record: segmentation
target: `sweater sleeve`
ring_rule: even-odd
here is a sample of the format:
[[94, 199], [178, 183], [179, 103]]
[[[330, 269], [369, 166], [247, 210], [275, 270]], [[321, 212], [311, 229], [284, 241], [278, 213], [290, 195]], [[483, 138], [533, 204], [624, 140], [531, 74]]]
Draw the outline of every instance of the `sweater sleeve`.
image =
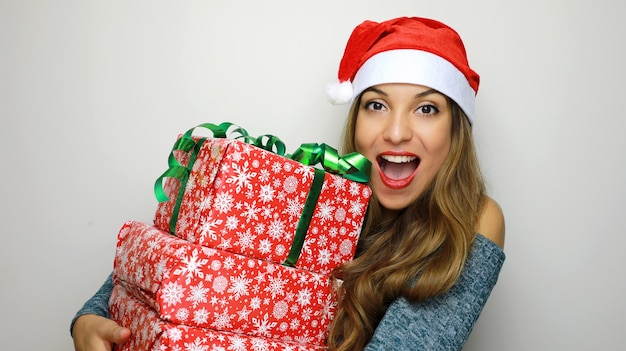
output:
[[505, 258], [504, 252], [495, 244], [481, 235], [477, 235], [472, 251], [469, 256], [463, 271], [457, 282], [447, 293], [425, 301], [421, 303], [412, 303], [401, 297], [389, 306], [365, 351], [389, 350], [460, 350], [464, 345], [496, 282]]
[[97, 292], [90, 299], [86, 301], [82, 308], [78, 310], [71, 322], [70, 327], [70, 333], [72, 336], [73, 326], [77, 318], [83, 315], [88, 314], [93, 314], [104, 317], [109, 318], [108, 302], [112, 292], [113, 287], [112, 274], [111, 273]]

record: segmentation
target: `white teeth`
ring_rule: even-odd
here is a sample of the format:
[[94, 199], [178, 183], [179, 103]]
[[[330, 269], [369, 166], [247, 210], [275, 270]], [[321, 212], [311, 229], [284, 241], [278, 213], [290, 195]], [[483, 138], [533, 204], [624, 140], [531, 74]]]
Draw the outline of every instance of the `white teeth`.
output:
[[397, 155], [399, 156], [391, 155], [383, 155], [380, 157], [389, 162], [396, 163], [405, 163], [410, 162], [416, 159], [416, 157], [409, 156], [405, 156]]

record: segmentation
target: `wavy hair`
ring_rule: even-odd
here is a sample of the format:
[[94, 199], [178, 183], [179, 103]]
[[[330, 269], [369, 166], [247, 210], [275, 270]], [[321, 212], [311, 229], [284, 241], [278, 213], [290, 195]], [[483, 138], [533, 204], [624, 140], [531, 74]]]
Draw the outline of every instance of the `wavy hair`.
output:
[[[439, 170], [429, 185], [413, 204], [389, 217], [374, 196], [370, 203], [354, 260], [336, 269], [332, 276], [342, 281], [338, 291], [339, 304], [336, 315], [330, 327], [328, 343], [330, 350], [344, 351], [360, 350], [369, 342], [377, 326], [390, 303], [401, 296], [411, 301], [420, 302], [448, 291], [454, 284], [460, 275], [475, 236], [474, 229], [482, 202], [485, 196], [485, 185], [479, 166], [473, 142], [471, 126], [466, 116], [455, 102], [448, 98], [452, 116], [450, 151]], [[355, 152], [355, 124], [361, 101], [360, 95], [353, 104], [344, 130], [342, 152]]]

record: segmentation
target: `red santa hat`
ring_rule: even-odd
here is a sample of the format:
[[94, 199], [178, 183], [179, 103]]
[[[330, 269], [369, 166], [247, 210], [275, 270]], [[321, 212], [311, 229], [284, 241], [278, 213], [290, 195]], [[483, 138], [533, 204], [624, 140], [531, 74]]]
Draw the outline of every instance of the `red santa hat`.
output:
[[402, 17], [382, 22], [365, 21], [355, 28], [348, 41], [338, 70], [338, 81], [327, 86], [327, 93], [330, 101], [334, 104], [342, 104], [350, 102], [367, 88], [375, 85], [389, 83], [410, 83], [422, 85], [435, 89], [455, 101], [467, 115], [470, 122], [474, 122], [474, 103], [479, 84], [479, 75], [470, 68], [463, 42], [456, 31], [443, 23], [430, 19], [414, 17]]

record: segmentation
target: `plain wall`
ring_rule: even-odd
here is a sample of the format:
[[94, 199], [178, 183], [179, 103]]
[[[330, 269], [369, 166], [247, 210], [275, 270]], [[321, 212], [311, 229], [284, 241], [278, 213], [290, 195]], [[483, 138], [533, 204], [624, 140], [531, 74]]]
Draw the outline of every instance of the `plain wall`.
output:
[[68, 1], [0, 1], [0, 146], [2, 150], [0, 216], [3, 232], [0, 247], [0, 340], [4, 350], [72, 350], [68, 324], [78, 308], [95, 292], [112, 268], [117, 231], [126, 219], [151, 221], [156, 205], [153, 182], [165, 170], [168, 153], [177, 135], [202, 122], [234, 121], [254, 135], [270, 133], [279, 136], [292, 151], [303, 142], [323, 142], [337, 146], [347, 106], [333, 106], [325, 100], [325, 84], [335, 79], [338, 63], [350, 30], [364, 19], [382, 20], [401, 15], [434, 17], [456, 28], [465, 40], [471, 64], [482, 78], [477, 101], [476, 141], [491, 195], [501, 204], [507, 218], [506, 261], [497, 284], [465, 350], [563, 350], [618, 349], [622, 347], [626, 289], [623, 270], [626, 265], [626, 172], [623, 107], [626, 75], [624, 4], [607, 0], [589, 2], [521, 0], [429, 1], [409, 0], [387, 1]]

